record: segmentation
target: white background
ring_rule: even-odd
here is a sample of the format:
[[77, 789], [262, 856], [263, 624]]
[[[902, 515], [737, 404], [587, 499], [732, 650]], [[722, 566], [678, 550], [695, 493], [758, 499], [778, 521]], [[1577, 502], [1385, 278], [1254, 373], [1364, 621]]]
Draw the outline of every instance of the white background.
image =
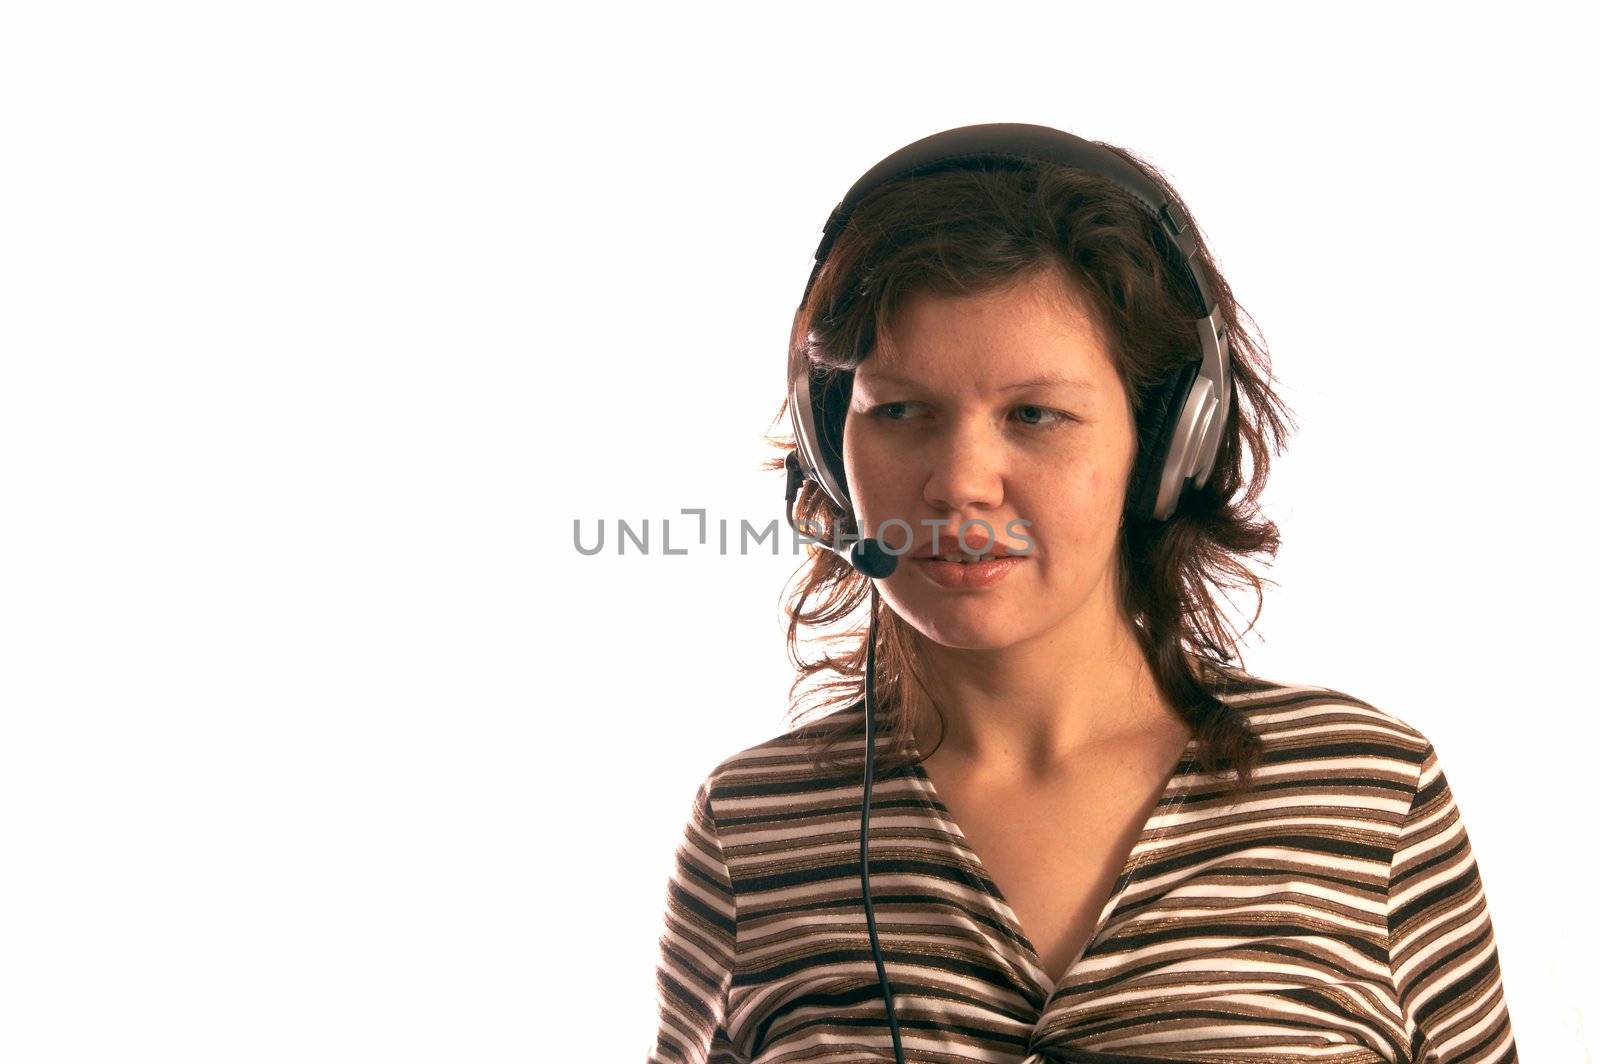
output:
[[[781, 732], [789, 679], [778, 601], [800, 555], [725, 555], [696, 544], [685, 506], [760, 527], [781, 514], [782, 477], [758, 470], [782, 395], [786, 333], [826, 214], [862, 170], [911, 139], [974, 121], [1034, 121], [1129, 147], [1161, 166], [1190, 205], [1241, 302], [1261, 326], [1300, 429], [1276, 463], [1265, 505], [1284, 538], [1244, 664], [1262, 676], [1347, 690], [1432, 737], [1468, 825], [1491, 906], [1517, 1043], [1528, 1061], [1588, 1061], [1596, 992], [1589, 858], [1595, 751], [1593, 668], [1596, 173], [1589, 36], [1562, 5], [856, 5], [587, 7], [581, 17], [528, 5], [323, 3], [10, 5], [0, 28], [0, 500], [0, 1001], [0, 1059], [23, 1062], [638, 1061], [654, 1037], [653, 967], [670, 855], [700, 779], [721, 758]], [[651, 554], [577, 553], [573, 520], [652, 524]], [[662, 522], [688, 555], [661, 554]]]

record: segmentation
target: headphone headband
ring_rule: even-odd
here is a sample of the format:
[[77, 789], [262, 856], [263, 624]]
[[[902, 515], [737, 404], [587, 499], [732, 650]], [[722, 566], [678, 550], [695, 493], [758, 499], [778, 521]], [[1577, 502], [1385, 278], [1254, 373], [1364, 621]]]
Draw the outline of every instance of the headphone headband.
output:
[[[1190, 227], [1162, 190], [1135, 166], [1103, 146], [1051, 127], [1018, 123], [991, 123], [954, 128], [914, 141], [881, 160], [857, 180], [829, 215], [799, 307], [803, 311], [824, 261], [859, 203], [875, 190], [897, 180], [951, 170], [977, 168], [988, 162], [1044, 163], [1086, 170], [1116, 183], [1155, 221], [1163, 237], [1175, 248], [1204, 315], [1195, 320], [1198, 344], [1192, 360], [1152, 389], [1138, 429], [1140, 456], [1130, 482], [1127, 511], [1131, 516], [1162, 521], [1171, 516], [1188, 487], [1205, 484], [1214, 468], [1231, 404], [1232, 387], [1225, 325], [1208, 283], [1192, 261], [1199, 247]], [[826, 396], [811, 371], [803, 367], [791, 385], [790, 410], [801, 471], [817, 483], [842, 513], [851, 512], [842, 458], [842, 427], [829, 425], [829, 399], [837, 399], [837, 387]]]
[[831, 212], [814, 255], [814, 264], [802, 298], [802, 307], [809, 295], [821, 266], [858, 204], [876, 188], [904, 178], [977, 167], [986, 162], [1007, 160], [1024, 163], [1046, 163], [1090, 171], [1115, 182], [1159, 222], [1164, 233], [1177, 248], [1206, 310], [1212, 307], [1211, 293], [1203, 277], [1188, 264], [1198, 247], [1189, 228], [1158, 187], [1124, 159], [1100, 145], [1052, 127], [1021, 123], [991, 123], [954, 128], [919, 139], [887, 156], [860, 177]]

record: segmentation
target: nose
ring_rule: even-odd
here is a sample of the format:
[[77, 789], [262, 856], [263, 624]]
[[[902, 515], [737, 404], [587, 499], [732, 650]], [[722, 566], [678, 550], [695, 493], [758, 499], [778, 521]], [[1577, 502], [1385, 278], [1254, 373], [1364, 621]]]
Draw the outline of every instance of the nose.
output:
[[984, 439], [982, 427], [972, 426], [967, 428], [954, 428], [937, 442], [929, 444], [927, 454], [931, 465], [924, 486], [924, 500], [938, 512], [965, 515], [970, 511], [987, 510], [998, 507], [1003, 500], [1003, 477], [1001, 449], [993, 439]]

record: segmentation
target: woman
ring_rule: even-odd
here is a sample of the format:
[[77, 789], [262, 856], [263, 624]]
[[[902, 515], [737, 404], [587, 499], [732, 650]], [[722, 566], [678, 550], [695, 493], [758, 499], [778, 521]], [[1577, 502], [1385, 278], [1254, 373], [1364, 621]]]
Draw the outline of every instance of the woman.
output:
[[669, 888], [657, 981], [661, 1019], [650, 1061], [1515, 1061], [1489, 912], [1467, 835], [1431, 742], [1397, 717], [1337, 690], [1263, 680], [1227, 663], [1229, 639], [1208, 584], [1261, 583], [1238, 559], [1277, 550], [1277, 528], [1254, 508], [1287, 414], [1270, 388], [1267, 361], [1181, 202], [1160, 173], [1124, 150], [1037, 126], [989, 125], [947, 131], [894, 153], [860, 180], [830, 219], [791, 337], [790, 517], [824, 542], [790, 604], [791, 654], [802, 626], [829, 627], [867, 604], [868, 632], [844, 655], [797, 661], [830, 713], [720, 762], [696, 793]]

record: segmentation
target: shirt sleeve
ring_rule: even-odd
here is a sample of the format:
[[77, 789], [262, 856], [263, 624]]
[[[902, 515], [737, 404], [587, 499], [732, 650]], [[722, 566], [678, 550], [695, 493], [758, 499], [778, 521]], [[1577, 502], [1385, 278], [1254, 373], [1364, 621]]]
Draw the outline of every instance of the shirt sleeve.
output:
[[1470, 1062], [1512, 1062], [1517, 1060], [1487, 901], [1465, 827], [1431, 742], [1425, 751], [1416, 788], [1392, 858], [1387, 897], [1390, 966], [1411, 1044], [1411, 1058], [1419, 1064], [1466, 1064]]
[[724, 1027], [736, 945], [736, 898], [710, 802], [710, 778], [697, 791], [668, 879], [663, 930], [660, 936], [656, 981], [659, 1022], [655, 1043], [646, 1064], [723, 1064], [734, 1060]]

